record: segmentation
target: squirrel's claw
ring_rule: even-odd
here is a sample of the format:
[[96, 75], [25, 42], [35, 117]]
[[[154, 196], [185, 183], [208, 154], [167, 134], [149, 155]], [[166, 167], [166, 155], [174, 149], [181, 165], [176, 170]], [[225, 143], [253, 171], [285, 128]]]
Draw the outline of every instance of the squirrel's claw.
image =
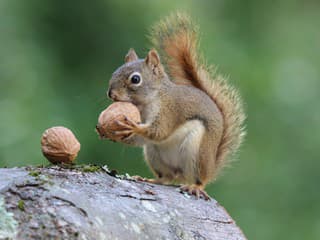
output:
[[138, 124], [130, 119], [130, 118], [125, 117], [125, 121], [131, 126], [137, 128], [139, 128], [139, 124]]
[[133, 132], [132, 130], [123, 130], [121, 131], [117, 131], [113, 132], [114, 135], [119, 136], [126, 136], [134, 133]]
[[194, 195], [196, 198], [197, 199], [201, 198], [201, 197], [206, 200], [210, 200], [210, 196], [203, 190], [201, 186], [196, 185], [192, 184], [194, 185], [184, 185], [180, 187], [180, 192], [186, 192], [190, 195]]
[[126, 129], [131, 129], [132, 127], [132, 126], [119, 120], [117, 120], [116, 123], [117, 125], [122, 127]]

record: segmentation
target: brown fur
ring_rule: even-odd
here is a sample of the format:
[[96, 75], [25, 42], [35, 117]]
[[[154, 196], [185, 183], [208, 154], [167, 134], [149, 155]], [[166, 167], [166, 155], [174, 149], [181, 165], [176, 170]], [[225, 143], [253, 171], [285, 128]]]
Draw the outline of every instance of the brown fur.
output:
[[[187, 16], [179, 13], [170, 16], [153, 27], [151, 34], [151, 40], [155, 48], [160, 51], [171, 80], [177, 84], [184, 84], [191, 85], [204, 91], [217, 105], [223, 116], [223, 134], [217, 150], [215, 163], [216, 167], [211, 168], [205, 167], [208, 169], [213, 169], [220, 168], [225, 165], [228, 156], [234, 154], [239, 147], [245, 135], [243, 124], [245, 117], [241, 100], [238, 91], [228, 84], [226, 80], [221, 76], [210, 70], [210, 68], [203, 63], [198, 55], [197, 29]], [[202, 167], [199, 171], [204, 171]]]

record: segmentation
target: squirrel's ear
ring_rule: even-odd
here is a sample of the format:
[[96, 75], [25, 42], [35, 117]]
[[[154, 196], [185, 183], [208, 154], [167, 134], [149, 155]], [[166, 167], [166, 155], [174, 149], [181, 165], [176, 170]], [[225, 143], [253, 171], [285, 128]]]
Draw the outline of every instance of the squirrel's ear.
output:
[[138, 60], [138, 57], [134, 49], [133, 48], [129, 49], [129, 50], [126, 56], [125, 57], [125, 61], [126, 63], [129, 62]]
[[145, 62], [150, 66], [154, 68], [154, 67], [158, 67], [160, 64], [160, 58], [156, 50], [155, 49], [151, 49], [148, 53], [147, 58], [146, 56]]

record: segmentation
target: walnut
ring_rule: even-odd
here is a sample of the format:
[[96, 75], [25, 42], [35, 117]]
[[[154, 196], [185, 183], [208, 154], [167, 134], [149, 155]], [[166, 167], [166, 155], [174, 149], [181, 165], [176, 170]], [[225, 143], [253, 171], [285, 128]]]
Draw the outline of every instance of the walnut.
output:
[[41, 141], [41, 146], [43, 155], [52, 163], [56, 164], [57, 163], [72, 163], [76, 157], [80, 149], [80, 143], [76, 138], [72, 131], [67, 128], [60, 126], [56, 126], [58, 127], [53, 127], [48, 129], [43, 133]]
[[[137, 107], [131, 103], [127, 102], [116, 102], [111, 104], [108, 108], [101, 112], [99, 117], [98, 122], [96, 129], [101, 138], [108, 138], [115, 141], [121, 141], [122, 136], [118, 136], [114, 134], [116, 130], [117, 131], [125, 130], [124, 127], [118, 125], [116, 121], [124, 122], [125, 124], [127, 118], [134, 122], [139, 123], [141, 122], [141, 119], [139, 111]], [[128, 137], [128, 135], [123, 137]]]

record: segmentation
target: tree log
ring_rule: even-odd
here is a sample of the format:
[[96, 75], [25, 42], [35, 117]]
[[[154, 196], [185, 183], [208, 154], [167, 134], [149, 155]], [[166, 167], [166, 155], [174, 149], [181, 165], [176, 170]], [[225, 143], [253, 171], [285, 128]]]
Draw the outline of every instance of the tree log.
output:
[[129, 177], [119, 176], [103, 167], [84, 167], [64, 168], [58, 166], [39, 168], [0, 168], [0, 239], [94, 239], [130, 240], [139, 239], [195, 239], [200, 240], [209, 239], [220, 240], [246, 239], [241, 231], [225, 210], [214, 199], [207, 201], [180, 193], [177, 187], [158, 185], [133, 180]]

